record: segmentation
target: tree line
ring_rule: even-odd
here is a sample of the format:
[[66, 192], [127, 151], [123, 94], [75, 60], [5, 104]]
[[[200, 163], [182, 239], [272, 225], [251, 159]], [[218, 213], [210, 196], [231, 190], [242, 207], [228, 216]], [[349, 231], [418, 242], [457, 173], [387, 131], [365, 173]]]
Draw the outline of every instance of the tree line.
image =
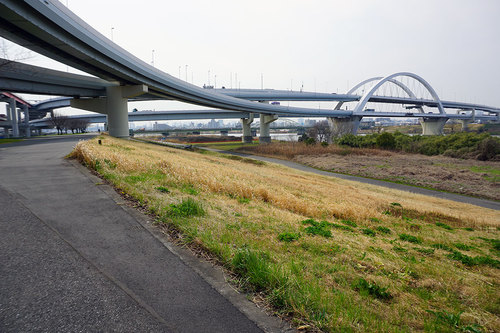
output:
[[53, 112], [52, 111], [50, 119], [51, 124], [56, 128], [59, 135], [67, 134], [69, 130], [74, 134], [77, 133], [86, 133], [87, 128], [90, 122], [86, 119], [82, 119], [70, 118], [66, 116]]

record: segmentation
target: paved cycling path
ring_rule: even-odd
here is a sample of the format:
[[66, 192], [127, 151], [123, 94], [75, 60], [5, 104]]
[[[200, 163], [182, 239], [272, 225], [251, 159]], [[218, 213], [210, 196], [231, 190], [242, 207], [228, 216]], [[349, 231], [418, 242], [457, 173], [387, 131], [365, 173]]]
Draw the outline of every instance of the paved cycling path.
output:
[[147, 221], [146, 217], [122, 204], [118, 195], [83, 168], [63, 158], [82, 137], [74, 136], [31, 139], [16, 143], [0, 145], [0, 332], [36, 331], [57, 332], [82, 331], [156, 332], [236, 332], [287, 331], [277, 319], [268, 317], [225, 283], [221, 272], [207, 263], [200, 262], [186, 251], [161, 240]]

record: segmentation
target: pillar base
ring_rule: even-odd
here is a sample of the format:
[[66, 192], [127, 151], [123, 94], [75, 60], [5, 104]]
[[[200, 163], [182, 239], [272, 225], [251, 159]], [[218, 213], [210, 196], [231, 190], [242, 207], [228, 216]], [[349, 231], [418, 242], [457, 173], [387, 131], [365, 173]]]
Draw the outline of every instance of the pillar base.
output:
[[253, 137], [251, 136], [242, 136], [242, 142], [245, 143], [252, 143], [253, 141]]
[[445, 124], [448, 119], [449, 118], [422, 118], [420, 121], [422, 128], [422, 135], [443, 135], [443, 129]]
[[271, 143], [271, 137], [269, 136], [263, 136], [259, 137], [259, 143]]
[[327, 118], [329, 124], [332, 131], [332, 137], [340, 137], [347, 134], [351, 134], [356, 135], [362, 118], [361, 116], [351, 116], [353, 117], [341, 118], [331, 117]]

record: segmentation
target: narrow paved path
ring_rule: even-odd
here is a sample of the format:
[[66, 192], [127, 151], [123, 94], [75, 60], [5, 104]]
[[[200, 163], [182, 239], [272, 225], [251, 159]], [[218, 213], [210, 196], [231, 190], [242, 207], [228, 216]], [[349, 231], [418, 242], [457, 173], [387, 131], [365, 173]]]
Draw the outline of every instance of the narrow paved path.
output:
[[258, 314], [251, 320], [242, 313], [248, 305], [234, 306], [242, 295], [222, 296], [217, 290], [230, 290], [223, 287], [214, 289], [214, 284], [224, 285], [220, 280], [209, 284], [202, 268], [189, 265], [196, 260], [182, 258], [170, 245], [166, 246], [128, 210], [118, 204], [89, 173], [64, 159], [81, 136], [69, 136], [29, 140], [0, 146], [0, 332], [26, 332], [33, 331], [56, 332], [84, 331], [155, 332], [261, 332], [263, 327], [267, 331], [285, 331], [272, 319], [256, 324], [263, 314]]
[[216, 152], [241, 156], [283, 165], [292, 168], [325, 176], [339, 178], [386, 187], [399, 190], [436, 197], [449, 200], [465, 203], [496, 210], [500, 210], [500, 202], [484, 199], [451, 193], [428, 189], [412, 186], [373, 179], [330, 172], [317, 169], [301, 164], [286, 160], [242, 153], [238, 152], [221, 150], [212, 148], [198, 147], [198, 148]]

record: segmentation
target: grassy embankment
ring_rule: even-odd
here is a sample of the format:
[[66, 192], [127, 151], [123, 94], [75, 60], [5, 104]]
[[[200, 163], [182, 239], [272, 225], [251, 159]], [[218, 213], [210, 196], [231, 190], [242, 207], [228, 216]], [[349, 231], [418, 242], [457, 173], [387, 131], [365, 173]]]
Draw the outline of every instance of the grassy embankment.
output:
[[[484, 134], [469, 134], [465, 133], [443, 137], [408, 138], [400, 134], [394, 135], [390, 150], [377, 148], [377, 137], [361, 137], [347, 136], [339, 140], [355, 146], [332, 144], [326, 146], [319, 144], [307, 144], [300, 142], [277, 142], [267, 145], [239, 145], [226, 146], [215, 143], [196, 145], [225, 150], [233, 150], [258, 155], [290, 160], [322, 170], [365, 177], [450, 192], [496, 200], [500, 200], [500, 154], [499, 141]], [[420, 151], [429, 154], [410, 153], [400, 150]], [[449, 157], [458, 155], [470, 157], [466, 158]], [[477, 160], [485, 157], [491, 160]]]
[[95, 139], [77, 144], [73, 155], [157, 215], [159, 227], [174, 228], [182, 234], [184, 242], [207, 250], [234, 274], [240, 286], [265, 298], [278, 312], [291, 316], [297, 325], [309, 325], [327, 331], [397, 332], [402, 331], [500, 331], [500, 264], [499, 215], [497, 211], [338, 179], [318, 176], [275, 165], [237, 157], [177, 150], [159, 146], [100, 136], [102, 146]]
[[14, 143], [17, 142], [23, 141], [23, 139], [13, 139], [7, 138], [3, 138], [1, 139], [0, 140], [0, 144]]

